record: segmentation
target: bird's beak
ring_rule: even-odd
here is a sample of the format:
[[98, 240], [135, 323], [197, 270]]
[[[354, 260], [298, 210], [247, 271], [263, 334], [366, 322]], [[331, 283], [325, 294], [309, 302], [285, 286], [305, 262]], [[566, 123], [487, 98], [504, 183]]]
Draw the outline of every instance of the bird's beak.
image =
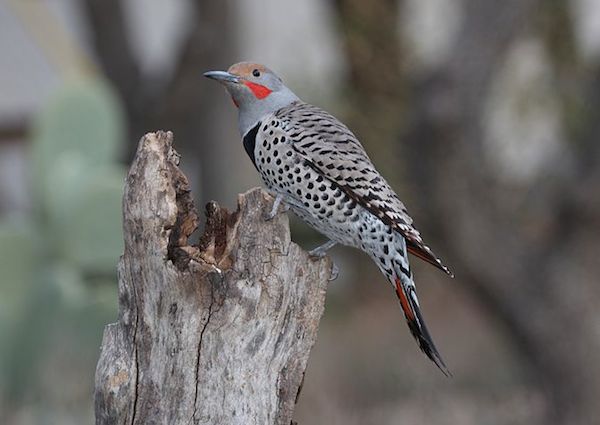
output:
[[205, 77], [216, 80], [216, 81], [224, 83], [228, 82], [235, 83], [239, 83], [241, 79], [237, 76], [223, 71], [208, 71], [203, 74]]

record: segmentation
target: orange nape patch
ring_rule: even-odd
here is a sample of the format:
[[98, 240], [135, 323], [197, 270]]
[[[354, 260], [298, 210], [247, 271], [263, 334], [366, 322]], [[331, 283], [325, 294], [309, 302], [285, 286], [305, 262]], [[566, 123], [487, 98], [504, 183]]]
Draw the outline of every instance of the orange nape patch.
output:
[[268, 87], [255, 83], [245, 80], [242, 82], [249, 88], [257, 99], [263, 99], [267, 97], [273, 91], [268, 88]]
[[415, 317], [408, 300], [404, 292], [400, 279], [396, 279], [396, 292], [398, 297], [400, 301], [401, 306], [408, 320], [415, 321]]

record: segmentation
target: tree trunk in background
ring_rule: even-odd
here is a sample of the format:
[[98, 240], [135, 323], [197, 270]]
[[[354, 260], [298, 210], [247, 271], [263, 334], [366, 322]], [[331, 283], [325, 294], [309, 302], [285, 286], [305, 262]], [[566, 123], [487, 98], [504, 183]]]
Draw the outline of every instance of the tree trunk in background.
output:
[[399, 162], [394, 155], [389, 155], [390, 147], [396, 144], [397, 136], [403, 124], [405, 86], [399, 77], [402, 73], [401, 48], [398, 37], [398, 15], [399, 9], [397, 0], [335, 0], [338, 13], [338, 23], [343, 39], [349, 65], [349, 77], [348, 86], [344, 93], [348, 105], [344, 112], [344, 121], [352, 123], [353, 130], [365, 146], [373, 160], [386, 178], [397, 183], [400, 179], [397, 173]]
[[126, 150], [127, 159], [132, 158], [136, 147], [135, 143], [143, 133], [147, 116], [150, 112], [149, 108], [156, 104], [150, 101], [142, 70], [136, 60], [133, 49], [129, 40], [127, 22], [123, 5], [121, 0], [84, 0], [80, 6], [88, 22], [91, 41], [105, 76], [109, 80], [120, 97], [126, 114], [129, 135], [127, 142], [131, 141]]
[[[142, 71], [133, 54], [126, 31], [127, 21], [123, 13], [122, 0], [86, 0], [83, 4], [85, 13], [90, 23], [93, 44], [103, 69], [118, 92], [125, 106], [131, 140], [137, 140], [145, 131], [155, 128], [171, 128], [178, 136], [178, 147], [187, 162], [183, 166], [191, 176], [193, 186], [199, 188], [196, 195], [202, 203], [212, 200], [223, 202], [233, 199], [239, 188], [259, 181], [242, 148], [236, 124], [236, 112], [230, 100], [217, 85], [205, 79], [202, 75], [203, 71], [227, 68], [237, 55], [237, 28], [235, 11], [230, 1], [212, 0], [190, 0], [194, 14], [194, 19], [180, 48], [171, 78], [163, 84], [159, 85]], [[136, 147], [134, 143], [128, 145], [127, 158], [132, 158]], [[229, 178], [223, 178], [223, 170], [227, 170]], [[148, 22], [148, 32], [153, 27]]]
[[[402, 146], [396, 153], [403, 158], [402, 170], [410, 177], [412, 186], [409, 208], [419, 214], [419, 227], [455, 270], [458, 282], [464, 284], [504, 325], [519, 351], [533, 383], [546, 396], [547, 416], [545, 423], [564, 424], [595, 423], [600, 416], [598, 401], [600, 376], [594, 362], [600, 357], [600, 338], [597, 331], [597, 307], [600, 297], [597, 283], [600, 269], [595, 256], [600, 250], [598, 244], [600, 180], [597, 118], [600, 101], [599, 84], [593, 78], [579, 90], [585, 98], [584, 129], [579, 128], [575, 170], [583, 172], [543, 179], [524, 190], [533, 195], [523, 207], [515, 209], [514, 192], [499, 182], [487, 164], [484, 149], [483, 112], [490, 85], [510, 46], [526, 30], [531, 30], [543, 9], [552, 5], [534, 0], [512, 0], [503, 2], [468, 0], [465, 4], [461, 29], [446, 63], [418, 81], [406, 81], [409, 76], [397, 75], [402, 85], [411, 87], [406, 129], [401, 134]], [[354, 49], [348, 49], [353, 75], [369, 66]], [[355, 78], [358, 93], [369, 97], [370, 87]], [[376, 31], [363, 37], [375, 45], [381, 39]], [[577, 80], [577, 74], [572, 73], [561, 78]], [[347, 10], [341, 10], [340, 15], [348, 22]], [[394, 65], [399, 58], [387, 58]]]
[[199, 171], [200, 192], [199, 199], [202, 203], [214, 200], [224, 203], [233, 199], [239, 188], [258, 183], [256, 174], [241, 145], [241, 138], [237, 129], [237, 110], [223, 88], [202, 76], [203, 72], [210, 70], [225, 70], [237, 59], [237, 31], [235, 3], [231, 1], [215, 0], [192, 0], [196, 10], [196, 16], [187, 38], [184, 42], [175, 72], [162, 97], [156, 121], [157, 128], [171, 128], [177, 134], [179, 147], [186, 162], [183, 166], [190, 172]]
[[421, 211], [429, 214], [428, 223], [455, 267], [458, 277], [503, 323], [523, 356], [534, 380], [547, 398], [547, 423], [561, 424], [590, 423], [600, 415], [595, 399], [598, 392], [598, 372], [588, 367], [600, 354], [600, 338], [589, 339], [595, 334], [595, 308], [591, 308], [590, 301], [599, 299], [597, 285], [598, 267], [586, 253], [600, 250], [589, 234], [589, 220], [577, 231], [566, 230], [578, 220], [578, 214], [564, 215], [562, 206], [578, 183], [555, 176], [532, 183], [527, 192], [536, 195], [520, 208], [515, 208], [511, 198], [521, 196], [499, 182], [492, 172], [484, 153], [483, 111], [490, 84], [510, 45], [532, 22], [540, 2], [518, 0], [499, 3], [474, 0], [466, 3], [465, 23], [448, 63], [429, 78], [414, 85], [415, 108], [413, 118], [404, 139], [407, 146], [406, 166], [415, 178], [414, 197]]
[[196, 229], [197, 219], [186, 178], [178, 169], [179, 156], [172, 148], [172, 133], [157, 132], [142, 139], [127, 179], [124, 198], [124, 227], [125, 251], [119, 265], [119, 321], [106, 327], [96, 374], [95, 408], [96, 424], [192, 423], [226, 424], [290, 424], [311, 348], [316, 339], [319, 322], [324, 309], [326, 285], [331, 265], [327, 259], [314, 261], [290, 239], [287, 217], [282, 213], [270, 222], [262, 218], [273, 204], [262, 190], [255, 189], [239, 197], [238, 210], [230, 213], [213, 202], [207, 205], [207, 224], [198, 246], [188, 245], [187, 238]]

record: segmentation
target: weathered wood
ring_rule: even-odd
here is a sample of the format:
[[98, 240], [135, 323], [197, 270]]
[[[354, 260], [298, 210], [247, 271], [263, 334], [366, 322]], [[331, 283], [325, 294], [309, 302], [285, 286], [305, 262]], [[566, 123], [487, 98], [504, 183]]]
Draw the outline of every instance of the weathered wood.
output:
[[172, 133], [159, 132], [146, 135], [141, 141], [127, 179], [123, 203], [125, 249], [119, 265], [119, 321], [106, 327], [96, 374], [95, 409], [96, 424], [290, 424], [296, 400], [324, 308], [326, 285], [331, 265], [327, 259], [315, 261], [291, 240], [287, 217], [281, 213], [270, 222], [262, 218], [271, 208], [272, 198], [257, 188], [239, 196], [237, 211], [232, 213], [214, 203], [208, 204], [206, 229], [197, 246], [188, 245], [188, 237], [195, 229], [198, 222], [185, 176], [178, 169], [178, 155], [172, 148]]

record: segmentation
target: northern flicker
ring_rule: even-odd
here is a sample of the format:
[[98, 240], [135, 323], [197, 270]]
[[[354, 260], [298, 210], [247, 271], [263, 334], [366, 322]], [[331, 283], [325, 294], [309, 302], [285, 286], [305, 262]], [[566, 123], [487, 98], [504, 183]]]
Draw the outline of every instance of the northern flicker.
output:
[[356, 136], [342, 123], [324, 110], [300, 100], [273, 71], [260, 64], [241, 62], [231, 66], [228, 71], [210, 71], [203, 75], [224, 84], [239, 112], [238, 123], [244, 148], [269, 189], [276, 196], [273, 208], [268, 217], [273, 218], [282, 204], [288, 207], [303, 220], [328, 238], [328, 242], [312, 251], [311, 255], [320, 256], [337, 243], [359, 248], [370, 256], [395, 289], [410, 330], [422, 350], [445, 374], [450, 374], [431, 338], [421, 313], [409, 261], [409, 252], [453, 276], [423, 241], [404, 205], [383, 177], [376, 170]]

